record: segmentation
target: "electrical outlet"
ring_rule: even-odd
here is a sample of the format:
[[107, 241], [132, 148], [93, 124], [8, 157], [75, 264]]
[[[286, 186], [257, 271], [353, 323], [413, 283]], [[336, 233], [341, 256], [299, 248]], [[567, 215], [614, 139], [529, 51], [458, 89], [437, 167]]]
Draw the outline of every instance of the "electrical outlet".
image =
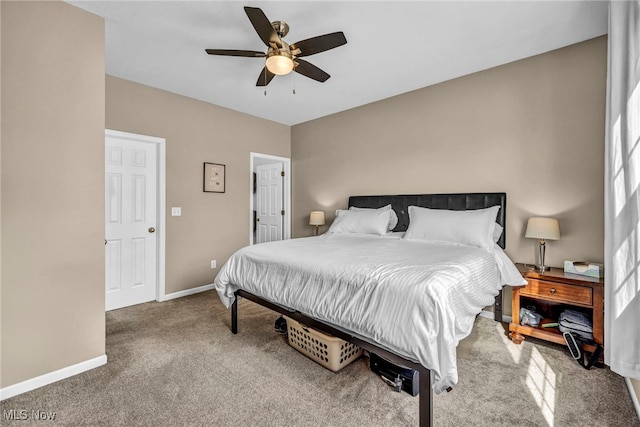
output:
[[171, 210], [171, 215], [175, 217], [176, 216], [181, 216], [181, 207], [172, 207]]
[[217, 261], [215, 260], [211, 260], [211, 269], [215, 269], [217, 266]]

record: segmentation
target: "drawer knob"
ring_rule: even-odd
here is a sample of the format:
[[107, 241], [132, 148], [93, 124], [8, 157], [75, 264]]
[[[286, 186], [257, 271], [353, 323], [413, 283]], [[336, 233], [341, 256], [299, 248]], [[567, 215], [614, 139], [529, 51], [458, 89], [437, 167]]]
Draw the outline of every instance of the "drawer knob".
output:
[[556, 293], [556, 289], [555, 288], [551, 288], [550, 291], [551, 294], [555, 294]]

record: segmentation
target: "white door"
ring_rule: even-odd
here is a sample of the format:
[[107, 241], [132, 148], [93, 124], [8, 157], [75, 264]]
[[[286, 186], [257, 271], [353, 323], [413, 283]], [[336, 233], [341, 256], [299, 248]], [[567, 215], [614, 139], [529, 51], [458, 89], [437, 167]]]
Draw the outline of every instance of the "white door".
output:
[[155, 144], [106, 135], [105, 145], [106, 179], [105, 197], [106, 259], [106, 310], [110, 310], [150, 301], [156, 300], [157, 278], [156, 270], [157, 256], [156, 228], [157, 214], [157, 153]]
[[284, 218], [283, 201], [283, 163], [273, 163], [275, 164], [262, 165], [256, 167], [256, 188], [257, 219], [256, 235], [257, 243], [262, 243], [279, 240], [283, 239], [283, 222]]

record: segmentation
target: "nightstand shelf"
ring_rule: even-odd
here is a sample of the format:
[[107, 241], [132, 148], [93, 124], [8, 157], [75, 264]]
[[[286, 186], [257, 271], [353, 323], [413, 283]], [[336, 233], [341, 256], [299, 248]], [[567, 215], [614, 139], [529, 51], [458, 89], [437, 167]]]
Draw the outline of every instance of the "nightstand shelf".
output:
[[[528, 336], [560, 344], [565, 344], [564, 337], [557, 327], [545, 328], [541, 326], [535, 327], [519, 324], [520, 307], [535, 306], [536, 312], [544, 316], [539, 325], [557, 322], [561, 312], [567, 308], [584, 312], [588, 317], [592, 319], [594, 340], [599, 344], [603, 345], [604, 327], [603, 317], [604, 305], [603, 296], [604, 280], [590, 277], [564, 273], [563, 269], [553, 268], [549, 271], [542, 273], [537, 269], [528, 267], [523, 264], [516, 264], [520, 272], [527, 281], [528, 285], [512, 288], [512, 321], [509, 326], [510, 337], [514, 343], [519, 344]], [[594, 346], [585, 345], [585, 350], [594, 351]]]

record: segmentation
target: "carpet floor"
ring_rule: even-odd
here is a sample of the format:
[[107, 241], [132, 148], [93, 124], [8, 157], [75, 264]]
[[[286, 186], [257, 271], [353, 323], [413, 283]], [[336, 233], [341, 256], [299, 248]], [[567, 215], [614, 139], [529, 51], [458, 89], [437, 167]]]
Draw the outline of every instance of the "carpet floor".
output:
[[[244, 299], [239, 305], [239, 334], [235, 336], [229, 332], [230, 315], [211, 291], [162, 303], [149, 303], [108, 312], [106, 341], [107, 365], [1, 402], [2, 425], [127, 426], [416, 426], [418, 422], [418, 397], [393, 392], [383, 381], [368, 369], [368, 359], [361, 358], [337, 373], [329, 371], [297, 352], [272, 328], [277, 314]], [[623, 378], [603, 367], [587, 371], [574, 362], [565, 347], [531, 339], [518, 346], [508, 340], [504, 325], [485, 318], [478, 318], [472, 334], [461, 342], [458, 348], [459, 383], [452, 391], [434, 397], [434, 425], [444, 426], [640, 426]], [[56, 413], [53, 421], [36, 420], [37, 411]], [[27, 415], [25, 420], [9, 420], [18, 410]]]

